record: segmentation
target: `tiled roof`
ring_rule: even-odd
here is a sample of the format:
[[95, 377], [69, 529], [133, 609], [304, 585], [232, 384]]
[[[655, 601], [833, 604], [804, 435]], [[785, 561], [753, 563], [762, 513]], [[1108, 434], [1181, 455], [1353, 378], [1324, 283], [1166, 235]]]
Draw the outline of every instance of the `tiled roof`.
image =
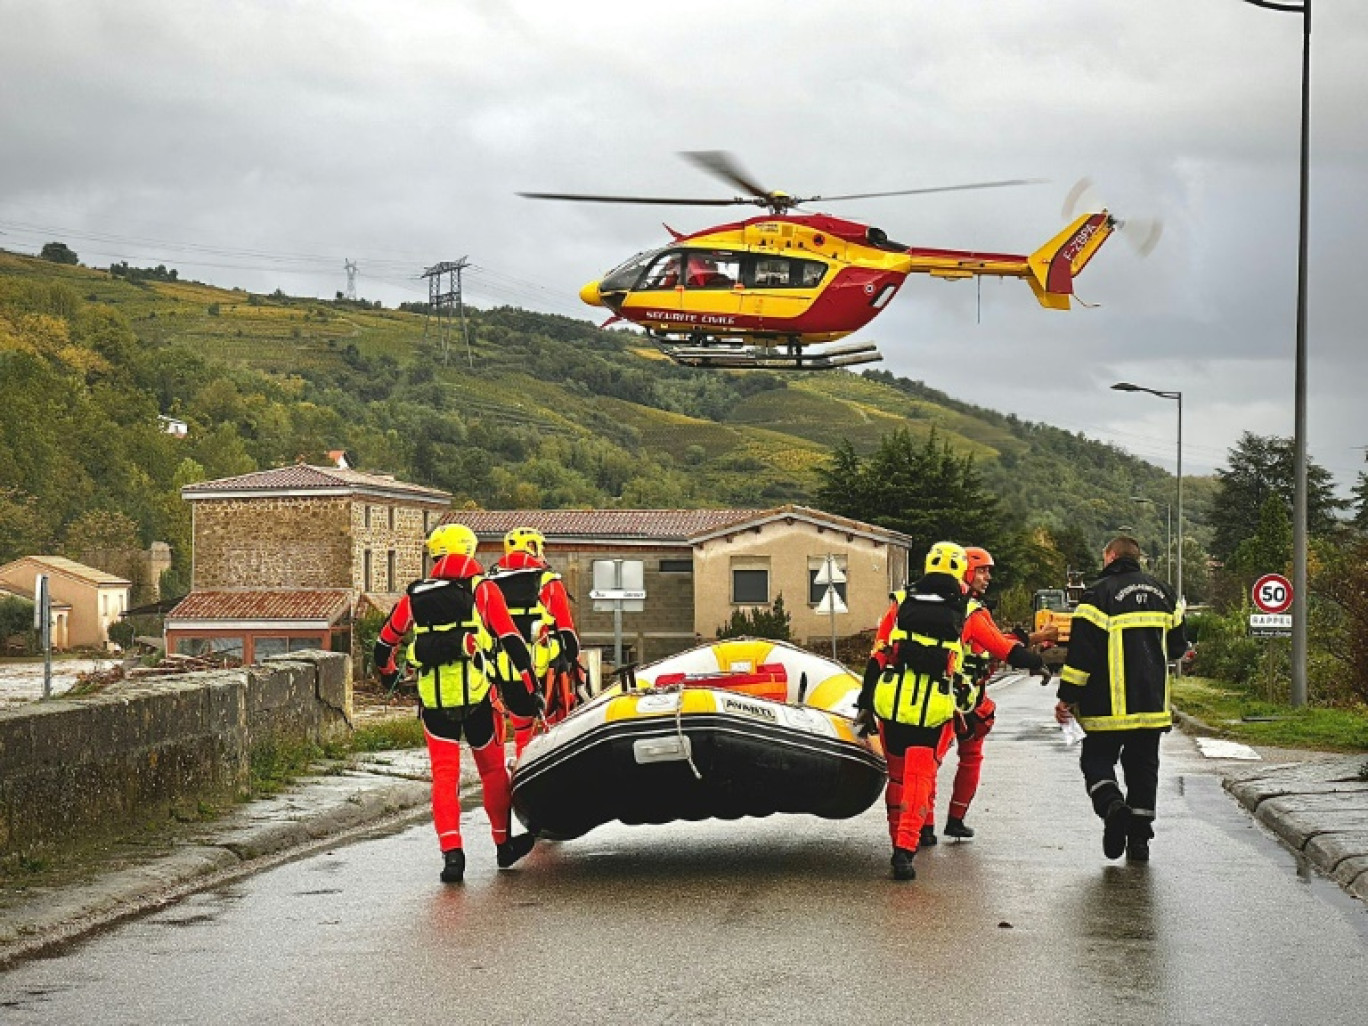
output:
[[[30, 602], [34, 600], [33, 590], [0, 582], [0, 597], [14, 597]], [[71, 605], [56, 599], [50, 599], [51, 609], [72, 609]]]
[[293, 621], [300, 620], [332, 622], [349, 609], [352, 592], [345, 590], [282, 590], [212, 590], [192, 591], [167, 616], [167, 620], [270, 620]]
[[578, 538], [686, 541], [695, 535], [754, 518], [761, 510], [627, 510], [609, 509], [605, 510], [560, 510], [452, 511], [443, 516], [442, 523], [463, 523], [481, 537], [501, 537], [513, 527], [532, 527], [550, 538]]
[[688, 542], [700, 538], [722, 535], [752, 524], [790, 517], [813, 520], [839, 528], [900, 541], [906, 536], [873, 525], [802, 506], [786, 505], [769, 509], [655, 510], [551, 510], [451, 511], [443, 516], [442, 523], [463, 523], [484, 539], [500, 537], [513, 527], [531, 527], [541, 532], [550, 540], [588, 539]]
[[268, 493], [332, 490], [393, 494], [444, 502], [450, 502], [451, 495], [444, 491], [397, 480], [391, 476], [366, 473], [349, 469], [296, 464], [289, 466], [193, 484], [182, 488], [182, 496], [188, 499], [213, 497], [225, 493]]
[[67, 575], [89, 583], [100, 585], [131, 586], [131, 581], [118, 576], [60, 556], [44, 555], [32, 555], [21, 558], [50, 571]]

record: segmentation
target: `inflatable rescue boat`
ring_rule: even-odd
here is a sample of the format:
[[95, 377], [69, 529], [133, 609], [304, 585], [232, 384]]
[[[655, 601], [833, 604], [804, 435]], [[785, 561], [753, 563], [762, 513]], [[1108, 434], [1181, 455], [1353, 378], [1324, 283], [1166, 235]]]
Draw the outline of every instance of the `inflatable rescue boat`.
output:
[[886, 765], [876, 739], [857, 737], [852, 721], [861, 681], [842, 665], [783, 642], [745, 638], [706, 644], [637, 669], [531, 741], [515, 765], [512, 782], [514, 810], [527, 828], [552, 839], [571, 839], [612, 820], [634, 825], [799, 812], [840, 820], [861, 814], [880, 796], [886, 779]]

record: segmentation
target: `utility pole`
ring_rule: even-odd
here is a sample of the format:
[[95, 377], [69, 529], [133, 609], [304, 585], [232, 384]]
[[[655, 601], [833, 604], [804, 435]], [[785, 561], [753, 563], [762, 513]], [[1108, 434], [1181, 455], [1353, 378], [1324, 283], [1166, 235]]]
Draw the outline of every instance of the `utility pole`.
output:
[[353, 302], [357, 301], [356, 284], [356, 280], [358, 269], [356, 262], [349, 260], [344, 260], [344, 266], [347, 276], [347, 283], [345, 295], [346, 299]]
[[441, 348], [443, 364], [448, 363], [453, 312], [459, 322], [460, 330], [465, 341], [469, 365], [473, 368], [473, 360], [463, 303], [461, 272], [470, 265], [466, 256], [458, 260], [442, 262], [427, 269], [422, 276], [429, 281], [429, 302], [424, 327], [424, 338], [428, 338], [429, 326], [433, 328]]

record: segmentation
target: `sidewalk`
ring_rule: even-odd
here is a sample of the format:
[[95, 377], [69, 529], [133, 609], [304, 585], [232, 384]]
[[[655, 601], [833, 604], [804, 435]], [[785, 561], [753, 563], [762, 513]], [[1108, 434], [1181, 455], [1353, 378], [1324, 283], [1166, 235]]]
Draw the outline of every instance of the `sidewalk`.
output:
[[[1260, 761], [1230, 761], [1222, 767], [1223, 786], [1257, 819], [1318, 871], [1341, 885], [1350, 894], [1368, 903], [1368, 753], [1352, 755], [1261, 747], [1257, 751]], [[1201, 739], [1219, 736], [1219, 732], [1196, 718], [1175, 711], [1175, 721], [1184, 733]]]
[[[177, 900], [195, 890], [224, 883], [289, 859], [376, 830], [397, 829], [430, 816], [430, 773], [425, 749], [373, 753], [353, 759], [346, 768], [304, 778], [280, 795], [251, 802], [211, 822], [186, 825], [158, 844], [156, 853], [121, 852], [114, 861], [118, 868], [67, 879], [59, 875], [39, 885], [0, 892], [0, 970], [11, 962]], [[471, 758], [462, 759], [462, 795], [479, 783]]]
[[[174, 901], [194, 891], [219, 884], [372, 831], [401, 828], [429, 817], [430, 781], [426, 750], [405, 750], [360, 756], [344, 769], [304, 779], [279, 796], [252, 802], [213, 822], [186, 826], [156, 854], [122, 859], [117, 869], [0, 894], [0, 969], [14, 961]], [[1368, 757], [1271, 750], [1262, 752], [1265, 762], [1226, 761], [1220, 770], [1226, 789], [1258, 819], [1318, 870], [1368, 903], [1368, 778], [1360, 774]], [[472, 759], [462, 759], [462, 794], [472, 793], [479, 780]], [[1179, 714], [1180, 729], [1193, 737], [1218, 733], [1204, 724]]]

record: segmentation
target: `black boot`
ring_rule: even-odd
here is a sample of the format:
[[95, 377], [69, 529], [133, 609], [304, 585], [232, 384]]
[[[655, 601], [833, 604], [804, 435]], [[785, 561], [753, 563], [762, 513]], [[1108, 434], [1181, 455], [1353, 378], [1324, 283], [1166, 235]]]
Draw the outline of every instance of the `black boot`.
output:
[[909, 881], [916, 879], [916, 872], [913, 866], [915, 851], [903, 848], [894, 848], [891, 861], [893, 879], [900, 881]]
[[530, 852], [535, 845], [536, 837], [531, 833], [525, 833], [515, 837], [511, 837], [496, 845], [496, 857], [498, 868], [504, 869], [512, 866]]
[[1103, 851], [1107, 859], [1119, 859], [1125, 852], [1127, 839], [1131, 828], [1132, 810], [1124, 801], [1117, 799], [1109, 805], [1105, 818], [1103, 840]]
[[444, 852], [444, 866], [440, 875], [441, 882], [449, 884], [462, 883], [465, 866], [465, 857], [463, 849], [457, 848]]
[[946, 836], [963, 839], [973, 838], [975, 832], [971, 827], [967, 826], [962, 818], [953, 817], [949, 817], [946, 822], [944, 833]]
[[1148, 862], [1150, 857], [1149, 840], [1145, 838], [1132, 837], [1127, 840], [1126, 851], [1126, 859], [1130, 862]]
[[933, 825], [929, 824], [924, 826], [920, 829], [919, 838], [919, 848], [934, 846], [939, 842]]

